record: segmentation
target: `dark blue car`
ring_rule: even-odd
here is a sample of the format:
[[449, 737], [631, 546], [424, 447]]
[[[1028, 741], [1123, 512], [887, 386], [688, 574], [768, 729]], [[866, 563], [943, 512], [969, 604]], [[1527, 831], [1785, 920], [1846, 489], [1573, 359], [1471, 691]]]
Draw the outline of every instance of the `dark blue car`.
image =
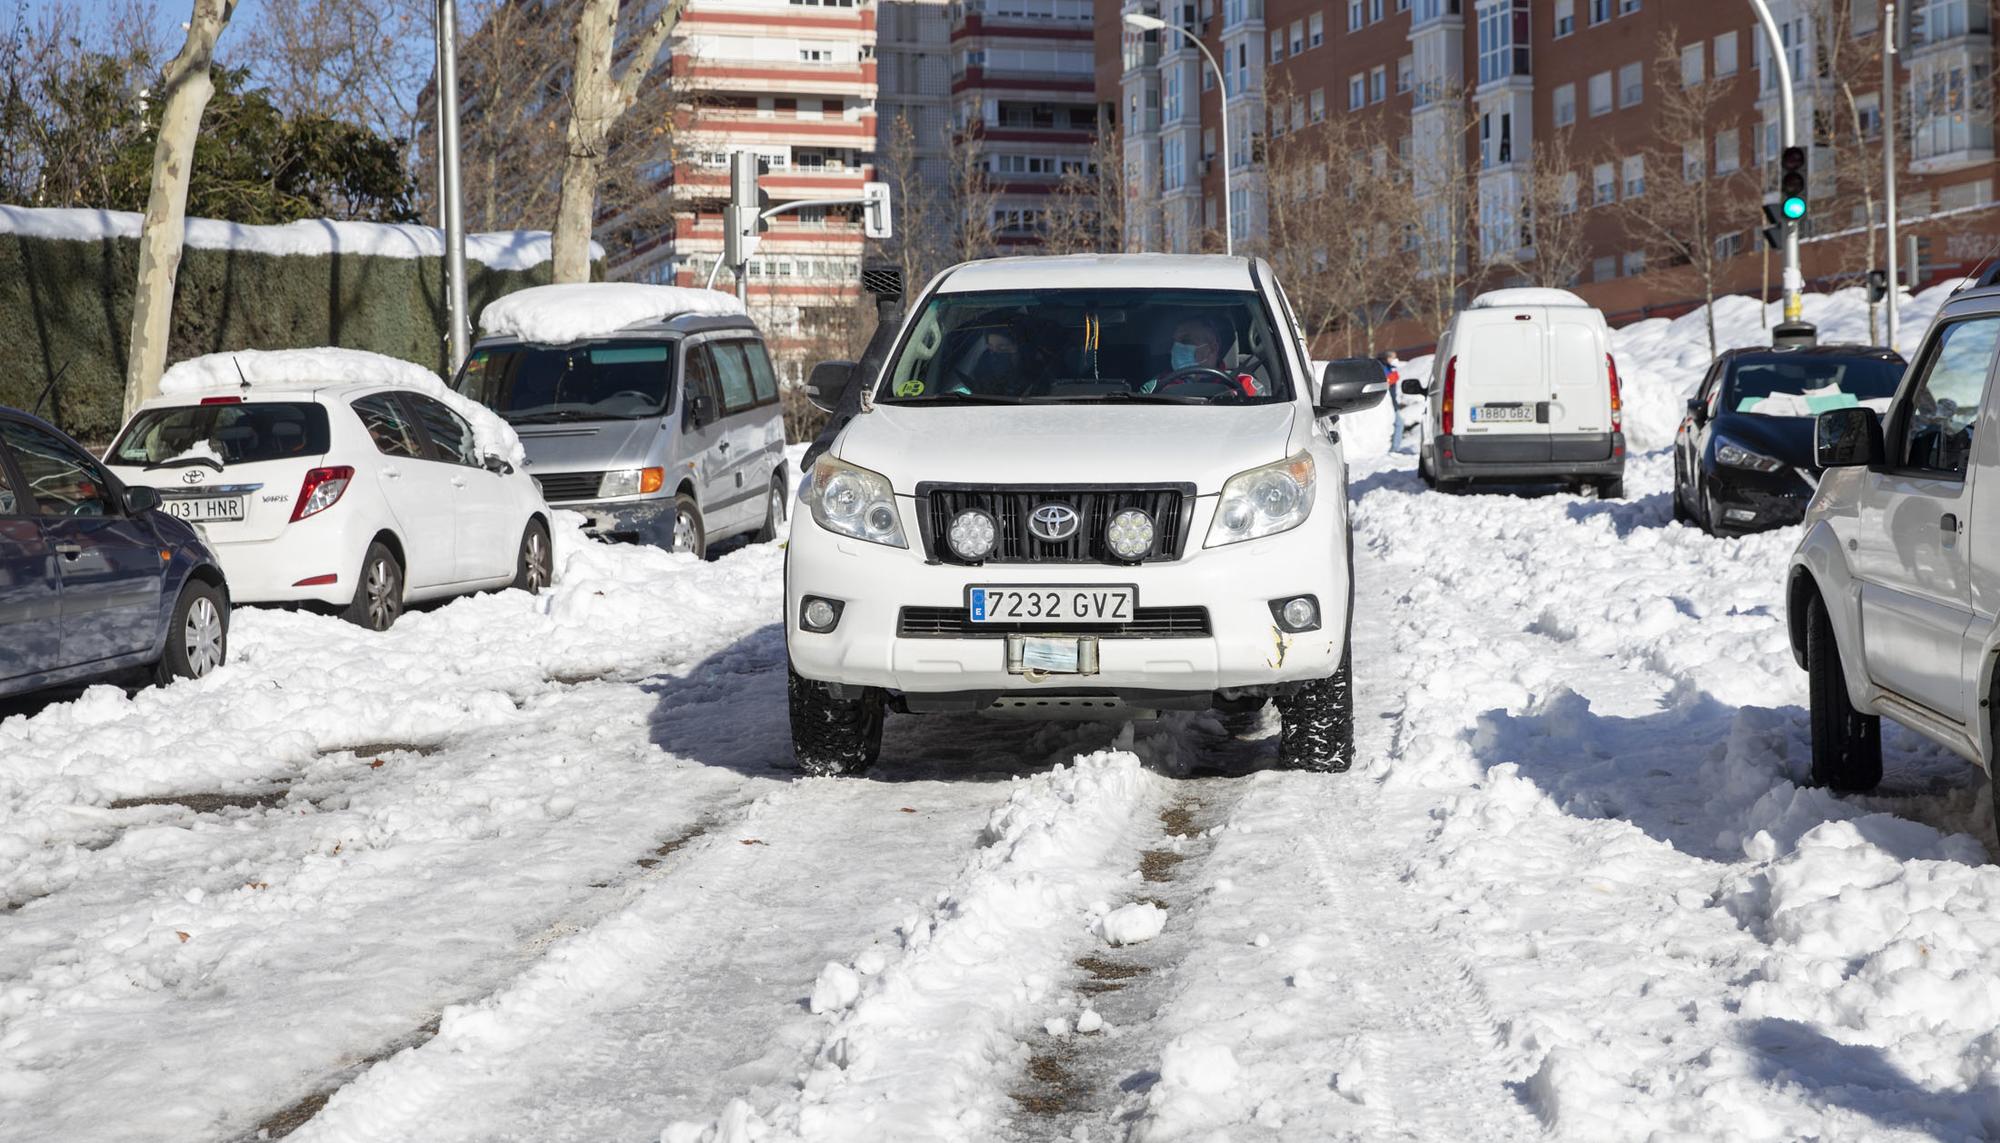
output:
[[164, 513], [153, 488], [124, 488], [82, 446], [49, 424], [19, 411], [0, 407], [0, 697], [143, 667], [152, 667], [157, 681], [203, 676], [225, 662], [229, 613], [228, 592], [218, 563], [191, 526]]

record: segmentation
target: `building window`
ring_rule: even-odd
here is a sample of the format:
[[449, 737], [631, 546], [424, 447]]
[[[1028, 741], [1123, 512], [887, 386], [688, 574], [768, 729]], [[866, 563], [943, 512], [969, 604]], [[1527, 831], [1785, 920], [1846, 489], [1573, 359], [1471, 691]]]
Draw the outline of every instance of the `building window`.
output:
[[1409, 92], [1413, 85], [1413, 57], [1407, 55], [1398, 59], [1396, 67], [1396, 93], [1401, 94]]
[[1705, 160], [1702, 145], [1698, 142], [1688, 142], [1683, 145], [1683, 180], [1692, 183], [1704, 178], [1706, 173]]
[[1383, 101], [1387, 94], [1387, 85], [1386, 66], [1377, 66], [1370, 71], [1370, 103], [1377, 103]]
[[1620, 0], [1619, 13], [1621, 16], [1634, 14], [1641, 10], [1641, 0]]
[[1717, 132], [1715, 143], [1715, 171], [1719, 176], [1732, 173], [1740, 169], [1741, 163], [1740, 145], [1738, 131], [1732, 128]]
[[1317, 123], [1324, 121], [1326, 114], [1326, 104], [1324, 88], [1315, 88], [1309, 94], [1310, 122]]
[[1559, 86], [1552, 92], [1552, 112], [1553, 122], [1556, 127], [1565, 127], [1574, 124], [1576, 117], [1576, 100], [1575, 85], [1572, 83]]
[[1363, 0], [1348, 0], [1348, 31], [1353, 32], [1361, 30], [1364, 25], [1364, 13]]
[[1643, 196], [1645, 188], [1644, 155], [1626, 157], [1622, 161], [1623, 196], [1629, 199]]
[[1350, 78], [1348, 110], [1356, 110], [1362, 108], [1365, 104], [1366, 90], [1366, 76], [1361, 74], [1356, 74]]
[[1595, 164], [1593, 169], [1594, 203], [1601, 206], [1610, 204], [1616, 201], [1617, 193], [1616, 173], [1612, 164], [1608, 162]]
[[1573, 34], [1575, 27], [1575, 0], [1555, 0], [1553, 38], [1560, 39]]
[[1623, 66], [1619, 72], [1620, 106], [1626, 108], [1637, 106], [1642, 102], [1644, 82], [1642, 65], [1636, 62]]
[[1488, 169], [1513, 162], [1512, 117], [1511, 112], [1488, 112], [1480, 117], [1480, 137], [1482, 168]]
[[1589, 25], [1596, 26], [1609, 20], [1611, 15], [1611, 0], [1588, 0], [1589, 10]]
[[1713, 74], [1718, 79], [1734, 75], [1737, 71], [1738, 51], [1738, 34], [1732, 31], [1718, 35], [1713, 39]]
[[1690, 88], [1704, 83], [1705, 46], [1701, 41], [1682, 48], [1680, 55], [1681, 82], [1684, 88]]
[[1634, 251], [1626, 253], [1623, 257], [1623, 274], [1628, 277], [1641, 275], [1645, 272], [1646, 260], [1644, 251]]
[[1559, 186], [1559, 201], [1562, 215], [1574, 214], [1579, 206], [1579, 180], [1575, 171], [1565, 171], [1562, 176]]
[[1269, 41], [1270, 47], [1270, 59], [1273, 64], [1282, 62], [1285, 57], [1285, 39], [1283, 30], [1271, 32]]
[[[833, 61], [833, 50], [829, 48], [801, 47], [798, 50], [798, 57], [800, 62], [822, 63]], [[978, 61], [968, 59], [968, 64], [976, 65]]]
[[1291, 55], [1296, 56], [1303, 52], [1306, 46], [1305, 42], [1304, 23], [1296, 20], [1291, 23], [1289, 30], [1289, 49]]
[[1478, 73], [1481, 84], [1515, 75], [1529, 75], [1529, 12], [1526, 0], [1482, 0], [1477, 12]]
[[1617, 260], [1615, 256], [1603, 256], [1594, 259], [1592, 264], [1593, 280], [1600, 282], [1613, 281], [1617, 276]]
[[1588, 108], [1591, 116], [1600, 116], [1608, 113], [1613, 109], [1612, 90], [1612, 73], [1607, 71], [1595, 74], [1588, 80]]
[[1324, 18], [1323, 13], [1315, 12], [1309, 16], [1307, 23], [1308, 32], [1307, 39], [1308, 47], [1315, 48], [1322, 45], [1324, 38]]
[[1370, 23], [1379, 22], [1384, 19], [1384, 5], [1383, 0], [1370, 0]]

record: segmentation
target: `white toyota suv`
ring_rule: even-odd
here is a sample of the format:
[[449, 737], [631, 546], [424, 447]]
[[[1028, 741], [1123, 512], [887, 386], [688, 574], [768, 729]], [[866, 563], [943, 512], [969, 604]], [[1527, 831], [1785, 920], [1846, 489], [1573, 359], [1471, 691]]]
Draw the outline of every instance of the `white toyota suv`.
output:
[[861, 407], [805, 479], [785, 565], [794, 754], [807, 773], [857, 773], [876, 758], [885, 710], [1098, 718], [1144, 717], [1164, 709], [1251, 710], [1273, 699], [1282, 715], [1281, 765], [1344, 770], [1352, 756], [1350, 675], [1351, 557], [1345, 463], [1334, 417], [1373, 406], [1387, 389], [1384, 370], [1369, 358], [1335, 362], [1315, 377], [1296, 321], [1267, 264], [1237, 257], [1129, 255], [1010, 258], [961, 265], [939, 275], [916, 304], [878, 373], [859, 378], [844, 361], [815, 367], [808, 394], [829, 409], [849, 384], [865, 385]]
[[2000, 520], [1977, 510], [1974, 497], [2000, 497], [2000, 426], [1992, 386], [2000, 342], [2000, 289], [1991, 274], [1980, 287], [1960, 293], [1942, 306], [1883, 418], [1854, 399], [1818, 415], [1815, 459], [1824, 471], [1789, 570], [1788, 615], [1794, 657], [1810, 674], [1812, 773], [1817, 782], [1842, 790], [1870, 790], [1882, 778], [1880, 716], [1888, 717], [1992, 772], [2000, 692], [1995, 666], [2000, 657]]

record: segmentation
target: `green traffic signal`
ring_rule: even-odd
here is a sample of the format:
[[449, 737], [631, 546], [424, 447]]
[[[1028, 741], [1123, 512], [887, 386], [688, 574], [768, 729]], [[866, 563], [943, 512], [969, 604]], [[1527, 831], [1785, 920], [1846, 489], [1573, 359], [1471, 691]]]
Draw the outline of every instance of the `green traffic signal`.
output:
[[1782, 212], [1787, 219], [1796, 221], [1804, 217], [1807, 211], [1806, 202], [1802, 197], [1794, 196], [1784, 199], [1782, 206]]

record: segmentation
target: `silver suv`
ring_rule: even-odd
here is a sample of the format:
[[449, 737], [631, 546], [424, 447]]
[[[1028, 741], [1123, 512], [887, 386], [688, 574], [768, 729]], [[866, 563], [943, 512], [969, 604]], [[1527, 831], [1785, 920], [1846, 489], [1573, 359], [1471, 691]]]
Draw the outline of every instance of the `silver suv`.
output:
[[747, 315], [682, 313], [639, 321], [602, 336], [553, 345], [512, 336], [487, 336], [478, 342], [454, 384], [457, 391], [491, 408], [513, 424], [525, 447], [531, 472], [551, 506], [581, 512], [595, 534], [705, 555], [719, 540], [749, 532], [768, 540], [783, 526], [787, 501], [783, 419], [777, 380], [760, 333]]
[[1871, 790], [1882, 778], [1880, 717], [1884, 715], [1992, 772], [2000, 694], [1995, 668], [2000, 656], [2000, 531], [1992, 511], [1976, 512], [1975, 495], [2000, 499], [2000, 419], [1992, 389], [1996, 358], [2000, 355], [2000, 271], [1942, 306], [1892, 399], [1824, 398], [1842, 405], [1817, 414], [1815, 460], [1825, 471], [1805, 518], [1805, 534], [1792, 559], [1788, 595], [1789, 626], [1795, 658], [1811, 675], [1812, 770], [1815, 781], [1842, 790]]

